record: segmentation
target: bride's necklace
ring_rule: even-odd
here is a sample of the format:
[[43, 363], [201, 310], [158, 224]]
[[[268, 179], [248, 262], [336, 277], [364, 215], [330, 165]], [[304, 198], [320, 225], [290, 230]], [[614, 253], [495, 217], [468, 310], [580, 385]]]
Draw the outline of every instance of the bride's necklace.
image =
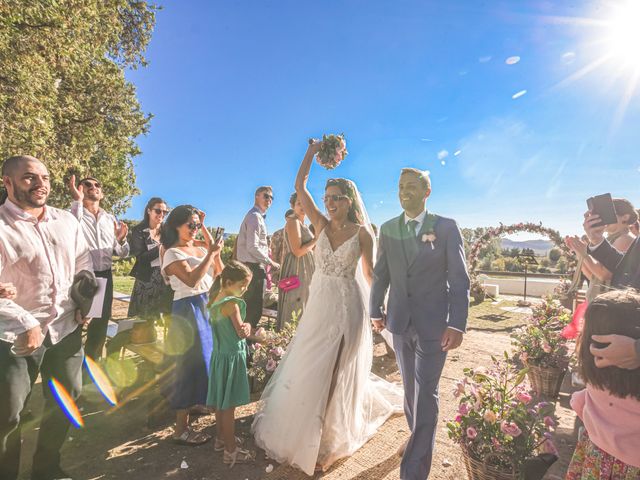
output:
[[342, 231], [349, 225], [346, 223], [343, 224], [338, 226], [332, 225], [332, 226], [331, 230], [336, 231]]

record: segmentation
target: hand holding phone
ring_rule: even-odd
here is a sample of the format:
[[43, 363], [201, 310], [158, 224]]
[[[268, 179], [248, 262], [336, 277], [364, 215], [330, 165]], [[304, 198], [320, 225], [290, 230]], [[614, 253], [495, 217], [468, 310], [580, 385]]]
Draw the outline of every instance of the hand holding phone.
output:
[[215, 230], [214, 241], [216, 243], [218, 243], [223, 237], [225, 229], [222, 227], [217, 227], [216, 232]]
[[600, 227], [617, 223], [617, 219], [615, 207], [610, 193], [599, 195], [587, 199], [587, 205], [590, 212], [600, 217], [600, 221], [596, 224], [591, 225], [592, 228]]

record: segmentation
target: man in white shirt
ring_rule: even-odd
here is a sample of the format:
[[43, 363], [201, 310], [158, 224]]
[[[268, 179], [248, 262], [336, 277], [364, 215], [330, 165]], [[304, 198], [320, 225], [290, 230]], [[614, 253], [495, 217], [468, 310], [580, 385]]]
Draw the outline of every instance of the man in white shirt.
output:
[[241, 225], [237, 240], [236, 249], [237, 260], [245, 264], [251, 269], [253, 276], [244, 297], [246, 304], [246, 320], [255, 329], [261, 317], [263, 306], [264, 284], [266, 276], [266, 266], [271, 265], [273, 269], [279, 269], [279, 264], [270, 259], [265, 219], [266, 213], [273, 201], [273, 195], [272, 188], [268, 186], [263, 186], [256, 189], [254, 207], [247, 213]]
[[0, 206], [0, 283], [11, 283], [15, 288], [14, 295], [0, 299], [0, 479], [13, 480], [18, 477], [21, 445], [20, 418], [36, 378], [41, 374], [45, 400], [32, 471], [32, 480], [49, 480], [69, 478], [60, 468], [60, 450], [68, 433], [69, 422], [53, 396], [48, 383], [52, 377], [57, 379], [73, 398], [77, 399], [81, 392], [82, 342], [82, 319], [70, 296], [74, 275], [80, 271], [92, 269], [86, 242], [76, 219], [70, 213], [45, 205], [50, 192], [49, 174], [45, 166], [35, 158], [27, 155], [8, 158], [2, 165], [2, 179], [8, 195], [6, 202]]
[[126, 239], [128, 231], [127, 225], [123, 222], [118, 222], [115, 217], [100, 207], [100, 202], [104, 197], [102, 186], [95, 178], [89, 177], [82, 179], [76, 188], [75, 181], [75, 176], [71, 176], [69, 187], [73, 200], [70, 210], [79, 221], [89, 248], [93, 269], [96, 276], [107, 280], [102, 313], [101, 317], [92, 319], [88, 326], [85, 347], [85, 354], [95, 360], [101, 358], [106, 336], [108, 323], [111, 317], [113, 293], [112, 258], [114, 254], [122, 258], [128, 257], [130, 249]]

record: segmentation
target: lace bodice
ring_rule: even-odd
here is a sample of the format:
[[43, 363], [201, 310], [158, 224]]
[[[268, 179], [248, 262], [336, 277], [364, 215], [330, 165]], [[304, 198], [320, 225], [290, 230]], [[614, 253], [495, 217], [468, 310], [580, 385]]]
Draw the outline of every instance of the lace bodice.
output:
[[355, 234], [338, 247], [335, 251], [332, 248], [324, 229], [323, 229], [318, 240], [315, 251], [315, 257], [316, 271], [328, 276], [347, 278], [354, 279], [361, 252], [359, 238], [359, 232]]

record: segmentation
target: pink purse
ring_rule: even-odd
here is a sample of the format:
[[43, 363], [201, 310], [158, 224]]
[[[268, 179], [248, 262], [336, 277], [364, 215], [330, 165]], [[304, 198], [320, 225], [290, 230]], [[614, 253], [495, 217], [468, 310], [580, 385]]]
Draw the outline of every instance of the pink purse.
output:
[[278, 283], [278, 288], [285, 292], [288, 292], [296, 289], [300, 287], [300, 278], [296, 275], [295, 275], [281, 279]]

